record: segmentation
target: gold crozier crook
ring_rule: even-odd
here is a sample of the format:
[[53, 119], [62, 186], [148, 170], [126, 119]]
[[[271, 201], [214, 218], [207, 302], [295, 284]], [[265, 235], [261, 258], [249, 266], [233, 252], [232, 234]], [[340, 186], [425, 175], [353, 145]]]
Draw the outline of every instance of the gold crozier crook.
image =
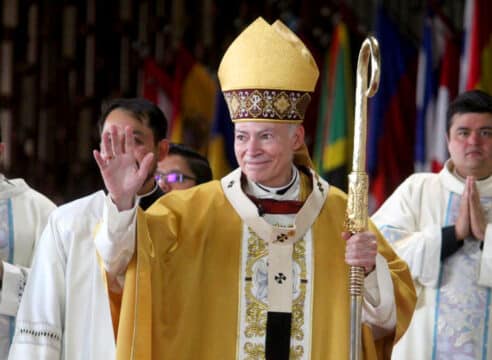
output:
[[[355, 110], [354, 143], [352, 169], [348, 179], [348, 196], [345, 227], [348, 232], [355, 233], [366, 231], [368, 227], [368, 176], [365, 171], [366, 163], [367, 113], [367, 99], [375, 94], [379, 86], [380, 70], [380, 57], [378, 41], [373, 37], [368, 37], [363, 42], [359, 53], [356, 76]], [[349, 274], [350, 316], [350, 360], [362, 360], [361, 327], [361, 313], [365, 272], [363, 267], [351, 266]], [[368, 86], [369, 61], [371, 65], [371, 78]]]

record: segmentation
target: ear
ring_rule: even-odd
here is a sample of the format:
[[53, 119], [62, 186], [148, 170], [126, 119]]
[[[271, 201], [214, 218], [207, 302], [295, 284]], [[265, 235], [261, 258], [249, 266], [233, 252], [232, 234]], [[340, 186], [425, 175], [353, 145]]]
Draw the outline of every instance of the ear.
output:
[[295, 129], [294, 136], [294, 150], [298, 150], [304, 143], [305, 134], [305, 130], [303, 126], [301, 125], [300, 125]]
[[166, 139], [162, 139], [164, 140], [159, 141], [158, 146], [158, 158], [157, 160], [158, 162], [162, 160], [168, 155], [169, 147], [169, 141]]

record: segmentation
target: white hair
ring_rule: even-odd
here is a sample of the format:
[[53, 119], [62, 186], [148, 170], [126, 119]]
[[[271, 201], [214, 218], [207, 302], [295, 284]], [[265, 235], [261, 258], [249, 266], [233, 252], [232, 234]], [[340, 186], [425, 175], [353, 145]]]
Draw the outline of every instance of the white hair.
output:
[[301, 125], [296, 123], [290, 123], [292, 124], [288, 124], [288, 132], [290, 136], [293, 136], [295, 132]]

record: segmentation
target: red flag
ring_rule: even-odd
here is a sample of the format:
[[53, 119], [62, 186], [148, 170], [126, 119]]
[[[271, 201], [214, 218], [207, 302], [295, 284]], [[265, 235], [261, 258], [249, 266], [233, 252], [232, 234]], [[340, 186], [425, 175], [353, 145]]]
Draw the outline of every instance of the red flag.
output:
[[171, 121], [173, 114], [173, 109], [171, 97], [173, 86], [173, 81], [170, 76], [163, 71], [156, 63], [154, 60], [149, 58], [144, 62], [143, 79], [143, 97], [157, 104], [163, 112], [167, 120]]
[[204, 66], [196, 60], [183, 46], [176, 51], [174, 72], [171, 76], [151, 59], [146, 60], [144, 66], [144, 86], [143, 93], [145, 97], [159, 105], [165, 114], [169, 122], [169, 131], [168, 136], [172, 142], [185, 144], [204, 154], [206, 153], [208, 141], [214, 110], [215, 98], [217, 86], [215, 80]]

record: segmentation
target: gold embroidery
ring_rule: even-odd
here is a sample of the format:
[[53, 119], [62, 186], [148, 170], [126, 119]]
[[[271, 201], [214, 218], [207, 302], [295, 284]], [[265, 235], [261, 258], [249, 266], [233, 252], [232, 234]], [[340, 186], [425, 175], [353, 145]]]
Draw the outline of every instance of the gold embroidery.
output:
[[302, 359], [302, 357], [304, 353], [304, 349], [302, 346], [298, 345], [299, 346], [292, 347], [290, 348], [289, 359], [290, 360], [297, 360]]
[[248, 239], [248, 262], [247, 271], [251, 270], [250, 261], [252, 259], [255, 261], [260, 257], [268, 255], [267, 254], [267, 250], [266, 243], [261, 239], [250, 229], [249, 228], [250, 236]]
[[300, 275], [301, 279], [306, 279], [307, 275], [306, 262], [305, 256], [306, 252], [306, 245], [304, 239], [301, 239], [294, 244], [293, 255], [294, 261], [298, 263], [301, 269], [301, 273]]
[[279, 96], [274, 100], [273, 104], [278, 116], [278, 117], [283, 118], [290, 108], [290, 103], [288, 95], [283, 92], [279, 94]]
[[[245, 325], [243, 328], [244, 336], [250, 340], [244, 344], [244, 353], [248, 356], [243, 360], [256, 360], [265, 358], [264, 349], [264, 340], [266, 333], [266, 327], [268, 307], [266, 303], [256, 296], [266, 290], [267, 285], [266, 280], [267, 277], [265, 265], [268, 252], [266, 243], [261, 239], [249, 228], [250, 235], [248, 239], [248, 253], [246, 263], [244, 285], [246, 301], [246, 308]], [[306, 284], [307, 279], [306, 254], [306, 244], [304, 239], [301, 239], [294, 244], [293, 255], [293, 260], [296, 266], [300, 269], [298, 290], [296, 289], [297, 297], [293, 299], [292, 310], [291, 339], [298, 341], [303, 341], [305, 337], [303, 328], [305, 323], [305, 318], [304, 313], [307, 287]], [[304, 345], [295, 345], [291, 347], [290, 355], [290, 359], [296, 360], [301, 359], [304, 354]], [[261, 340], [261, 344], [256, 342]]]
[[233, 95], [228, 103], [230, 113], [234, 115], [233, 116], [237, 114], [241, 107], [241, 102], [238, 97], [239, 96]]
[[304, 335], [303, 326], [305, 322], [304, 317], [304, 310], [306, 290], [306, 284], [301, 281], [306, 279], [307, 273], [305, 256], [306, 252], [306, 245], [303, 238], [294, 244], [293, 255], [294, 261], [299, 265], [301, 270], [300, 277], [300, 293], [298, 297], [293, 301], [292, 314], [292, 323], [291, 336], [297, 340], [301, 341], [304, 339]]
[[298, 298], [294, 301], [292, 311], [291, 337], [297, 340], [302, 341], [304, 338], [304, 333], [303, 329], [304, 321], [304, 304], [305, 298], [306, 288], [305, 284], [301, 284], [300, 288], [301, 292]]
[[265, 352], [264, 345], [260, 344], [254, 344], [247, 342], [244, 346], [245, 353], [248, 356], [244, 359], [247, 360], [261, 360], [265, 359]]
[[245, 293], [246, 297], [246, 319], [245, 336], [249, 338], [256, 337], [264, 337], [265, 335], [267, 318], [267, 305], [255, 297], [252, 290], [253, 284], [252, 279], [254, 275], [253, 271], [254, 271], [253, 267], [256, 262], [267, 255], [267, 250], [265, 242], [261, 239], [249, 228], [250, 236], [248, 239], [248, 255], [246, 269]]
[[232, 121], [250, 120], [254, 119], [267, 120], [280, 120], [284, 122], [302, 122], [305, 116], [306, 111], [311, 98], [308, 92], [284, 90], [264, 89], [239, 89], [224, 91], [223, 93], [230, 112]]
[[246, 107], [250, 114], [251, 114], [255, 117], [259, 117], [262, 113], [265, 103], [261, 94], [259, 91], [255, 90], [248, 97], [246, 103]]
[[[246, 323], [245, 334], [247, 338], [256, 337], [263, 337], [265, 336], [267, 317], [267, 307], [260, 302], [254, 300], [254, 296], [248, 296], [247, 301], [248, 305], [246, 311]], [[250, 288], [251, 284], [246, 285], [246, 291], [251, 294]]]

